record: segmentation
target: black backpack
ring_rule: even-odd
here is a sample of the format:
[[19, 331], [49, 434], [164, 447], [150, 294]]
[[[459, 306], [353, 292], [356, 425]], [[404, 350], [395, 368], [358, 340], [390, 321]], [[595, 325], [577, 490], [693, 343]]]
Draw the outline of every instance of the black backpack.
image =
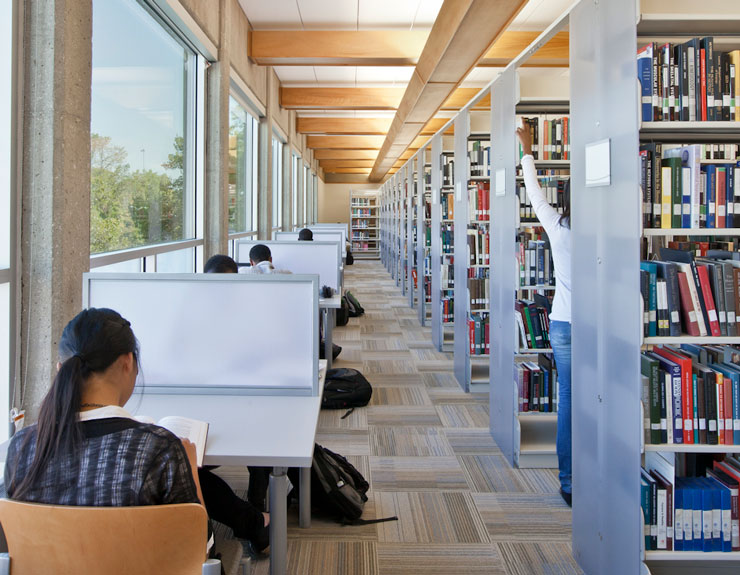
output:
[[343, 326], [347, 325], [349, 318], [349, 309], [348, 304], [345, 297], [342, 297], [341, 302], [340, 308], [336, 311], [335, 318], [335, 326]]
[[356, 297], [348, 290], [347, 290], [342, 298], [347, 300], [348, 307], [349, 311], [349, 317], [358, 317], [364, 314], [365, 312], [364, 308], [360, 304]]
[[346, 265], [353, 265], [354, 261], [353, 253], [349, 250], [347, 250], [346, 257], [345, 261]]
[[[312, 507], [336, 518], [342, 523], [359, 525], [376, 523], [393, 520], [397, 520], [397, 517], [369, 520], [360, 519], [367, 499], [368, 483], [359, 471], [345, 458], [315, 443], [311, 474], [311, 499]], [[296, 493], [299, 498], [300, 494], [295, 486], [299, 485], [298, 469], [293, 468], [288, 471]]]
[[359, 407], [367, 405], [372, 395], [372, 386], [362, 373], [357, 370], [349, 368], [335, 368], [327, 371], [322, 400], [322, 409], [339, 409]]

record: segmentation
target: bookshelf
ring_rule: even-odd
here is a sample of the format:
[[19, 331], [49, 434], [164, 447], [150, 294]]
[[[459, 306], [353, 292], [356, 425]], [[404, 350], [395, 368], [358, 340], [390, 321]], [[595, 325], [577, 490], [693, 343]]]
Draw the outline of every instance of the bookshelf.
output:
[[353, 257], [360, 259], [378, 259], [380, 254], [380, 205], [377, 191], [362, 191], [350, 190], [350, 239]]
[[[740, 338], [643, 337], [640, 293], [635, 287], [639, 281], [641, 244], [678, 236], [735, 237], [740, 230], [643, 230], [639, 144], [652, 142], [673, 143], [727, 142], [740, 140], [740, 122], [640, 122], [641, 114], [635, 52], [649, 41], [686, 43], [691, 37], [716, 36], [725, 52], [727, 46], [740, 46], [740, 6], [735, 2], [718, 0], [700, 3], [651, 0], [628, 4], [617, 0], [602, 0], [598, 3], [580, 2], [570, 12], [570, 34], [573, 137], [573, 233], [572, 237], [573, 317], [573, 553], [584, 571], [611, 574], [644, 572], [653, 574], [738, 573], [740, 552], [644, 551], [640, 502], [640, 468], [646, 456], [659, 454], [676, 468], [680, 454], [697, 453], [720, 454], [740, 450], [740, 446], [710, 445], [645, 445], [642, 450], [641, 378], [640, 353], [644, 345], [668, 343], [740, 343]], [[586, 159], [586, 145], [607, 139], [610, 143], [609, 160], [610, 182], [604, 186], [584, 186], [590, 167]]]
[[412, 309], [416, 307], [417, 303], [417, 287], [419, 279], [418, 272], [418, 257], [417, 248], [419, 236], [418, 216], [419, 210], [419, 201], [417, 188], [416, 165], [415, 157], [407, 164], [406, 177], [406, 185], [407, 211], [406, 215], [407, 237], [407, 294], [409, 305]]
[[431, 139], [430, 160], [431, 229], [432, 325], [432, 342], [438, 351], [454, 351], [454, 195], [452, 181], [454, 162], [454, 141], [452, 137], [439, 132]]
[[417, 290], [416, 295], [418, 316], [421, 326], [428, 326], [432, 315], [431, 306], [432, 302], [431, 293], [432, 288], [431, 265], [432, 260], [431, 253], [431, 168], [430, 157], [431, 151], [428, 146], [423, 148], [417, 153], [415, 162], [417, 185], [417, 210], [416, 225], [418, 233], [417, 240]]
[[[489, 292], [490, 260], [487, 256], [489, 252], [489, 226], [490, 220], [486, 219], [490, 202], [490, 152], [485, 152], [486, 147], [490, 150], [490, 110], [482, 111], [465, 108], [454, 118], [454, 243], [455, 247], [454, 270], [454, 372], [460, 386], [467, 392], [483, 392], [489, 390], [489, 355], [486, 351], [485, 333], [490, 314]], [[477, 103], [474, 99], [467, 107], [471, 108]], [[478, 100], [486, 94], [479, 93]]]

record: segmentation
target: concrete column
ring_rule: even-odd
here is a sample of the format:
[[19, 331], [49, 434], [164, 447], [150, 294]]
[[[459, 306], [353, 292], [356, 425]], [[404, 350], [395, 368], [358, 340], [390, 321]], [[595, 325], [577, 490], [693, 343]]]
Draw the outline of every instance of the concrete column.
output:
[[64, 325], [81, 310], [82, 273], [89, 270], [90, 244], [90, 97], [92, 49], [92, 0], [25, 0], [24, 65], [24, 90], [21, 251], [22, 263], [20, 380], [22, 388], [21, 398], [15, 398], [27, 412], [27, 421], [35, 421], [40, 403], [53, 378], [58, 357], [57, 345]]
[[265, 100], [266, 104], [265, 116], [261, 117], [259, 123], [259, 138], [258, 207], [258, 240], [271, 240], [272, 220], [272, 192], [273, 188], [272, 173], [272, 145], [273, 129], [272, 108], [274, 84], [272, 80], [272, 70], [269, 66], [266, 71], [267, 76]]
[[232, 3], [228, 0], [220, 0], [220, 31], [219, 60], [211, 65], [208, 70], [207, 95], [207, 129], [205, 212], [204, 239], [204, 256], [206, 260], [211, 256], [217, 254], [226, 254], [228, 250], [228, 153], [230, 74], [230, 49], [229, 26]]

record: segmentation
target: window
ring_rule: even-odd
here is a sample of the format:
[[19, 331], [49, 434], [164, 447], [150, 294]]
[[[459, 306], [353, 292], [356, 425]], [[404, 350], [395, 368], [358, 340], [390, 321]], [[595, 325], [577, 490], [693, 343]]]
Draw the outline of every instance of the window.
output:
[[93, 54], [91, 120], [91, 253], [96, 254], [196, 238], [196, 115], [203, 60], [142, 4], [134, 0], [93, 0]]
[[236, 98], [230, 96], [229, 114], [229, 234], [237, 234], [254, 231], [256, 227], [257, 173], [258, 135], [258, 120], [243, 107]]
[[292, 225], [294, 229], [298, 227], [298, 223], [299, 219], [298, 214], [299, 185], [300, 167], [300, 156], [293, 154], [292, 157], [292, 211]]
[[13, 169], [11, 157], [11, 152], [14, 140], [12, 131], [13, 103], [12, 65], [16, 54], [13, 43], [14, 1], [0, 3], [0, 442], [8, 439], [10, 400], [10, 345], [12, 329], [11, 322], [11, 292], [10, 288], [11, 274], [10, 264], [11, 254], [12, 183], [11, 174]]
[[308, 225], [308, 190], [310, 183], [310, 173], [308, 165], [304, 165], [303, 192], [302, 226]]
[[283, 165], [283, 143], [275, 137], [273, 137], [272, 144], [272, 180], [273, 184], [272, 189], [272, 225], [273, 229], [277, 229], [281, 227], [282, 219]]

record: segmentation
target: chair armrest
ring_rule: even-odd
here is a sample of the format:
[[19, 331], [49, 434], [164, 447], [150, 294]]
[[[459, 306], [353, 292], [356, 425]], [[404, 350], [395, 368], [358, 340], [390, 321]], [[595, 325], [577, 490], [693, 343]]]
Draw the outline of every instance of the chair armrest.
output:
[[[202, 568], [202, 575], [221, 575], [221, 561], [218, 559], [208, 559], [203, 563]], [[0, 575], [4, 575], [3, 574], [0, 570]]]
[[10, 558], [8, 553], [0, 553], [0, 575], [10, 575]]

